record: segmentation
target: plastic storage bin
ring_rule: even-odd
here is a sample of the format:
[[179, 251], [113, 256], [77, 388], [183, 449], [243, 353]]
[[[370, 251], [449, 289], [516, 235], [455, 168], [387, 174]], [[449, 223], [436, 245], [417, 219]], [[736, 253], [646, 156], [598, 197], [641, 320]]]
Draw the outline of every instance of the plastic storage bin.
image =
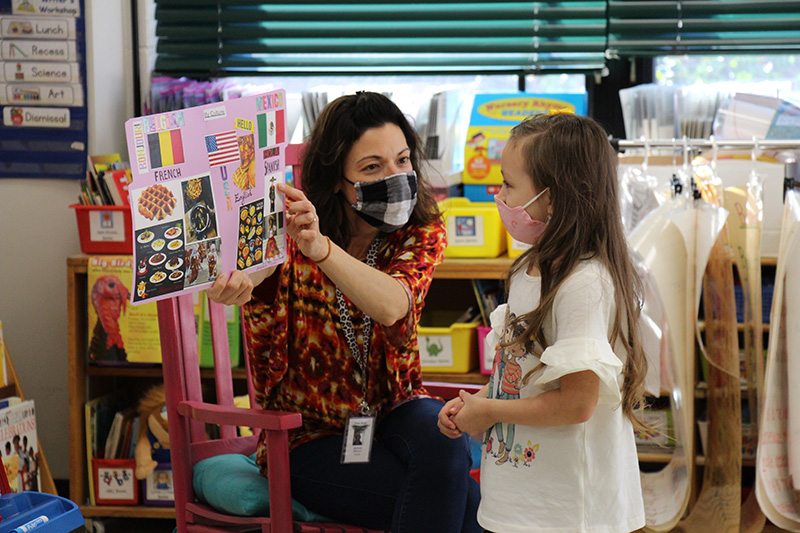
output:
[[467, 323], [453, 322], [458, 315], [444, 311], [424, 312], [418, 330], [418, 342], [422, 368], [423, 372], [434, 373], [468, 373], [478, 365], [477, 328], [478, 322]]
[[485, 202], [494, 203], [494, 196], [499, 193], [502, 186], [501, 184], [467, 184], [469, 185], [463, 185], [464, 194], [462, 195], [473, 202]]
[[[24, 492], [4, 494], [0, 499], [0, 533], [8, 533], [14, 529], [38, 519], [41, 524], [32, 529], [37, 533], [69, 533], [85, 524], [85, 521], [77, 505], [68, 499], [54, 495], [29, 491]], [[47, 517], [45, 521], [39, 517]]]
[[466, 198], [449, 198], [439, 203], [440, 208], [443, 212], [447, 229], [448, 245], [444, 253], [444, 257], [455, 257], [492, 258], [501, 255], [507, 248], [506, 232], [503, 226], [495, 202], [472, 202]]
[[75, 209], [80, 240], [81, 251], [86, 254], [132, 254], [133, 248], [133, 233], [130, 206], [97, 206], [74, 204], [70, 208]]
[[490, 347], [486, 345], [486, 337], [491, 330], [492, 329], [481, 324], [477, 326], [477, 338], [479, 350], [480, 373], [486, 375], [490, 375], [492, 371], [495, 353], [494, 347]]
[[530, 245], [523, 243], [512, 238], [506, 231], [508, 253], [508, 257], [515, 258], [521, 255], [525, 251], [530, 248]]

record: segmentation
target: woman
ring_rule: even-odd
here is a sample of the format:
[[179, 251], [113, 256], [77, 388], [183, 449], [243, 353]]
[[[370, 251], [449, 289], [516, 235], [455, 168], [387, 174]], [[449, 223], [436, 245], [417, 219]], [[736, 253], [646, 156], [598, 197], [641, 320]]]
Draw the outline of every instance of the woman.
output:
[[[436, 419], [443, 402], [429, 397], [422, 384], [416, 329], [435, 266], [441, 262], [446, 242], [444, 223], [421, 174], [421, 145], [413, 129], [395, 103], [377, 93], [361, 92], [336, 99], [320, 114], [304, 150], [302, 191], [280, 184], [287, 203], [287, 259], [276, 276], [273, 268], [247, 275], [239, 271], [220, 277], [208, 293], [214, 301], [243, 305], [258, 401], [264, 408], [303, 413], [303, 426], [290, 434], [293, 497], [314, 511], [338, 521], [398, 532], [480, 531], [476, 518], [480, 490], [469, 474], [471, 459], [467, 439], [450, 440], [437, 431]], [[258, 453], [263, 472], [266, 468], [263, 444]]]

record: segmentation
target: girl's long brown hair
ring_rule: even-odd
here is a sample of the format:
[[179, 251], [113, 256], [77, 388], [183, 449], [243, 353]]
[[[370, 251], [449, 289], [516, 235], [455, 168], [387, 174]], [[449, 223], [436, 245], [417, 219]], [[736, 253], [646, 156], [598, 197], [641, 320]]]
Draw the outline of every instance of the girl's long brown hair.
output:
[[614, 283], [615, 312], [610, 343], [621, 341], [628, 353], [623, 371], [622, 402], [623, 412], [637, 429], [650, 431], [634, 414], [644, 401], [644, 382], [647, 366], [638, 332], [638, 321], [641, 309], [642, 285], [631, 260], [622, 226], [618, 199], [617, 158], [603, 128], [591, 118], [570, 114], [532, 116], [513, 128], [508, 143], [520, 143], [525, 160], [525, 167], [537, 190], [550, 189], [552, 216], [538, 243], [518, 258], [508, 272], [505, 287], [509, 286], [508, 279], [520, 270], [536, 264], [541, 272], [541, 298], [538, 308], [516, 319], [528, 324], [523, 339], [536, 338], [544, 349], [549, 345], [543, 330], [544, 321], [552, 308], [557, 291], [580, 261], [590, 258], [596, 259], [606, 267]]

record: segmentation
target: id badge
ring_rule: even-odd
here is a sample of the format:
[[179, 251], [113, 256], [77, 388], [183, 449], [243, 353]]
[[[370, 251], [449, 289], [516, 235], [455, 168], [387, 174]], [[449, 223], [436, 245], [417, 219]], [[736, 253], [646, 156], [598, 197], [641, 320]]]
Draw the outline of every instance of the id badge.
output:
[[348, 415], [346, 421], [341, 461], [342, 464], [361, 463], [368, 463], [370, 460], [376, 418], [374, 412], [363, 413], [359, 411], [351, 411]]

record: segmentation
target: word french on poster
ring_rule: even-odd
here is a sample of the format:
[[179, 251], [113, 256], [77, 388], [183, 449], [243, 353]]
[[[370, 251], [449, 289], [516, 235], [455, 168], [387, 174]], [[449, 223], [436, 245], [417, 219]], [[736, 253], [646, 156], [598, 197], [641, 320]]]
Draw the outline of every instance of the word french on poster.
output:
[[285, 260], [286, 242], [283, 198], [275, 187], [285, 180], [286, 115], [284, 90], [270, 92], [181, 110], [134, 118], [126, 122], [126, 133], [133, 176], [130, 193], [134, 238], [134, 289], [130, 298], [134, 304], [171, 297], [182, 291], [192, 292], [209, 287], [219, 275], [237, 270], [254, 271], [281, 263]]

